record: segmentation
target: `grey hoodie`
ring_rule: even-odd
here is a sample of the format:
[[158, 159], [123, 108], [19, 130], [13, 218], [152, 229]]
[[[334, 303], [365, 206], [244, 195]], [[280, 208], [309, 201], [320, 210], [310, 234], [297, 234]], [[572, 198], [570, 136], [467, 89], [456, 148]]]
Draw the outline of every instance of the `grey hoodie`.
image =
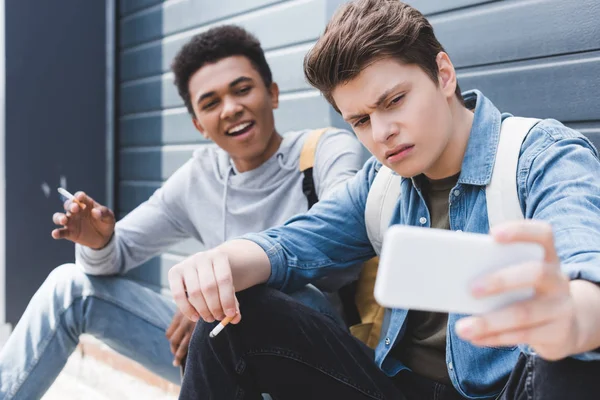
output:
[[[107, 246], [100, 250], [94, 250], [80, 245], [76, 245], [76, 261], [88, 274], [101, 275], [124, 273], [138, 266], [183, 240], [192, 237], [199, 241], [204, 249], [213, 248], [227, 240], [252, 232], [258, 232], [283, 223], [292, 216], [307, 211], [307, 200], [302, 191], [303, 174], [299, 170], [299, 158], [302, 146], [310, 130], [286, 133], [279, 149], [272, 157], [256, 169], [241, 173], [237, 172], [229, 155], [217, 146], [205, 146], [195, 151], [192, 158], [180, 168], [147, 200], [117, 223], [114, 236]], [[355, 175], [364, 162], [364, 153], [360, 144], [350, 132], [331, 128], [321, 138], [317, 147], [313, 174], [317, 195], [321, 200], [338, 185]]]

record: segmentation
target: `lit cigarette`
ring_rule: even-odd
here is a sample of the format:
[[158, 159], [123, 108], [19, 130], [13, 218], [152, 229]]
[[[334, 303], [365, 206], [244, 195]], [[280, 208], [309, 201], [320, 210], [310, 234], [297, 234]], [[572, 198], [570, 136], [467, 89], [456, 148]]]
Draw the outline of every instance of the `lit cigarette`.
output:
[[82, 210], [86, 209], [86, 205], [82, 203], [77, 199], [76, 199], [74, 195], [73, 195], [69, 192], [63, 188], [58, 187], [60, 188], [57, 189], [59, 193], [68, 199], [76, 203]]
[[226, 325], [230, 323], [233, 318], [234, 317], [225, 317], [210, 333], [208, 337], [213, 338], [217, 335], [224, 329]]

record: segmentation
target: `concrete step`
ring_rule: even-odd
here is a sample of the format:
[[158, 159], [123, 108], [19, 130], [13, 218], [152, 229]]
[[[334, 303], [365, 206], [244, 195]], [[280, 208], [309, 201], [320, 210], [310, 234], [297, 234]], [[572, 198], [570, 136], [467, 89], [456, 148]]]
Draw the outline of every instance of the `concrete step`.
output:
[[166, 388], [157, 376], [152, 379], [135, 373], [136, 368], [143, 368], [131, 361], [136, 367], [128, 364], [123, 368], [123, 357], [99, 342], [95, 342], [89, 338], [82, 338], [82, 345], [69, 359], [67, 364], [58, 378], [42, 400], [137, 400], [141, 399], [154, 400], [177, 400], [177, 389], [176, 385], [168, 384]]

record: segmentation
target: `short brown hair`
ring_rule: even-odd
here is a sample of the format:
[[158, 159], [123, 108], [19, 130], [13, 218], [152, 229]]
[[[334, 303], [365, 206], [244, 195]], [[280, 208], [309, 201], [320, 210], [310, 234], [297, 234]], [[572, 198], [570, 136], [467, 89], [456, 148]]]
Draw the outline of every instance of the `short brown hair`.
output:
[[[325, 32], [304, 58], [304, 73], [309, 83], [322, 92], [325, 97], [334, 108], [339, 111], [332, 97], [332, 92], [337, 86], [353, 79], [365, 68], [374, 62], [384, 58], [391, 57], [407, 64], [418, 65], [437, 85], [438, 79], [438, 66], [435, 58], [444, 49], [435, 36], [433, 28], [429, 22], [417, 9], [397, 0], [355, 0], [340, 7], [326, 27]], [[463, 101], [460, 89], [457, 84], [456, 94], [460, 101]]]

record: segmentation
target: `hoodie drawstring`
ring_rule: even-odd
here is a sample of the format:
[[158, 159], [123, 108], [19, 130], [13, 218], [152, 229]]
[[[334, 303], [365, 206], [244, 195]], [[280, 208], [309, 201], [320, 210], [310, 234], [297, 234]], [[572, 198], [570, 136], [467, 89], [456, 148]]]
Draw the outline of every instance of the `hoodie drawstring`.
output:
[[227, 197], [229, 180], [231, 175], [234, 170], [233, 166], [230, 166], [225, 176], [223, 195], [223, 204], [222, 213], [223, 211], [222, 226], [223, 238], [222, 242], [225, 242], [227, 239], [226, 219], [227, 213]]

